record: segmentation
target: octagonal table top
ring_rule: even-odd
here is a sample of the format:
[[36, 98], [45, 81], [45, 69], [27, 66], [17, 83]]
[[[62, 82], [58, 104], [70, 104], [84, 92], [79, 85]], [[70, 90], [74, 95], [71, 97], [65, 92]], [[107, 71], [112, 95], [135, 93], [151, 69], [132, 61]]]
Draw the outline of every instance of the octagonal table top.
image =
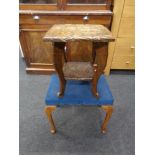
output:
[[103, 25], [85, 24], [56, 24], [52, 26], [45, 35], [43, 39], [48, 41], [57, 42], [65, 42], [70, 41], [85, 40], [96, 41], [105, 42], [114, 41], [115, 39], [112, 35], [110, 31], [104, 26]]

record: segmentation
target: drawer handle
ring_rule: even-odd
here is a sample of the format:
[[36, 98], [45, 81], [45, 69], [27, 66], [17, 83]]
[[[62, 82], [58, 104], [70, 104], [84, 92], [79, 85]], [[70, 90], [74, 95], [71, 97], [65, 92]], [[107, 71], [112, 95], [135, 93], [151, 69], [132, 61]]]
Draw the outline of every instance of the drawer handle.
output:
[[67, 47], [65, 45], [64, 50], [66, 53], [67, 51]]
[[87, 15], [83, 17], [84, 22], [85, 21], [88, 21], [89, 19], [89, 17]]
[[36, 15], [34, 16], [33, 17], [34, 20], [39, 20], [40, 18], [41, 17]]
[[133, 46], [130, 47], [131, 49], [135, 49], [135, 47]]
[[129, 64], [130, 64], [130, 61], [127, 61], [124, 63]]

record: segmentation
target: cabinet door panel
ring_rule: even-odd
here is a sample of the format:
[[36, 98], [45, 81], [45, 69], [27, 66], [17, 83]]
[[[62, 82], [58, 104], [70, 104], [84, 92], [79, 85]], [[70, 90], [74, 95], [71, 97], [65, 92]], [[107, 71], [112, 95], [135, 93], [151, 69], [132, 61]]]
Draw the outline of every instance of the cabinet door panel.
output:
[[57, 0], [19, 0], [19, 3], [22, 4], [22, 3], [25, 4], [57, 4]]
[[135, 55], [135, 51], [134, 46], [135, 48], [135, 42], [134, 44], [135, 41], [134, 40], [136, 39], [132, 38], [117, 38], [115, 47], [115, 51], [114, 56], [134, 56]]
[[122, 18], [121, 21], [119, 31], [118, 37], [134, 37], [135, 31], [135, 19], [133, 18]]
[[125, 6], [130, 5], [135, 5], [135, 0], [125, 0]]
[[33, 64], [33, 66], [36, 62], [36, 66], [38, 64], [52, 64], [53, 62], [53, 47], [51, 43], [43, 41], [43, 37], [45, 33], [46, 32], [40, 31], [24, 31], [24, 36], [28, 51], [29, 51], [29, 57], [30, 65]]
[[135, 16], [135, 7], [133, 6], [124, 6], [123, 13], [122, 17], [129, 17], [130, 19], [130, 17], [134, 18]]
[[106, 2], [106, 0], [68, 0], [68, 3], [71, 4], [105, 4]]

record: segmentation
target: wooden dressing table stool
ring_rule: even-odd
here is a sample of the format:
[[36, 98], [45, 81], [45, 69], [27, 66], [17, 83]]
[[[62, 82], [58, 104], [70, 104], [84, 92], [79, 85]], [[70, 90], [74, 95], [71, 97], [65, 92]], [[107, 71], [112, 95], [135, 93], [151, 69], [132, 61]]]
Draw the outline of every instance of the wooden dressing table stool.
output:
[[[46, 99], [46, 104], [45, 111], [48, 117], [49, 122], [51, 126], [51, 132], [55, 133], [56, 131], [52, 117], [51, 112], [55, 110], [57, 105], [88, 105], [101, 106], [106, 112], [106, 116], [102, 126], [102, 132], [105, 133], [106, 131], [106, 127], [108, 120], [109, 120], [113, 110], [112, 103], [113, 105], [113, 98], [109, 87], [103, 74], [106, 66], [108, 54], [108, 42], [114, 41], [110, 31], [105, 27], [101, 25], [83, 24], [57, 24], [52, 27], [44, 36], [44, 40], [53, 42], [54, 48], [54, 62], [55, 68], [58, 74], [56, 75], [52, 75], [50, 84]], [[75, 61], [72, 57], [72, 51], [69, 51], [68, 48], [66, 49], [68, 42], [79, 41], [91, 41], [93, 45], [92, 53], [89, 61]]]
[[104, 120], [102, 124], [101, 130], [104, 134], [106, 131], [107, 124], [110, 118], [113, 111], [113, 103], [114, 99], [111, 92], [105, 77], [104, 75], [101, 75], [99, 79], [97, 87], [100, 94], [100, 98], [97, 98], [92, 95], [91, 90], [91, 82], [89, 81], [82, 81], [68, 80], [66, 84], [66, 89], [63, 97], [58, 97], [57, 94], [58, 91], [60, 86], [59, 81], [58, 75], [57, 74], [53, 74], [51, 77], [51, 79], [48, 90], [45, 100], [45, 104], [46, 104], [45, 108], [45, 112], [47, 116], [51, 129], [50, 128], [51, 133], [55, 133], [57, 131], [56, 130], [52, 116], [52, 113], [56, 108], [57, 107], [73, 105], [76, 106], [80, 105], [85, 106], [101, 106], [101, 107], [106, 113], [105, 119]]

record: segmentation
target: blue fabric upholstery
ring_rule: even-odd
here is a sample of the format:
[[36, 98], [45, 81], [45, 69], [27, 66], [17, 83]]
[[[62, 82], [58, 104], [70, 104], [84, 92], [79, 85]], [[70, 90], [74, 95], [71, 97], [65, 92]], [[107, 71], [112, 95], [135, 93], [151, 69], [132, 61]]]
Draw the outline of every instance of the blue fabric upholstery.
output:
[[63, 97], [57, 97], [57, 92], [59, 92], [59, 80], [57, 75], [55, 74], [54, 73], [51, 77], [51, 81], [48, 90], [47, 95], [45, 101], [46, 105], [112, 105], [114, 100], [114, 99], [111, 92], [104, 75], [101, 76], [98, 83], [98, 91], [100, 96], [99, 99], [93, 96], [91, 86], [92, 88], [91, 82], [85, 81], [77, 81], [67, 80], [65, 92]]

